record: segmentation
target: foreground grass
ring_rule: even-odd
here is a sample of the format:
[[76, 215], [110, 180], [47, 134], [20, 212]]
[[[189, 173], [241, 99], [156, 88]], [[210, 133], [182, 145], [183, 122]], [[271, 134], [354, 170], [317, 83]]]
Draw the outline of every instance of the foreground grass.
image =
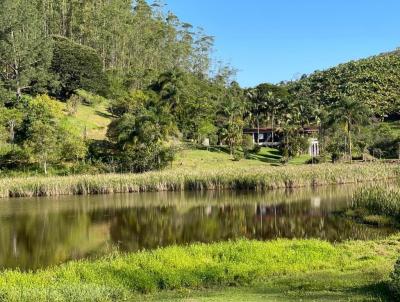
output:
[[324, 297], [325, 301], [338, 301], [337, 297], [354, 297], [351, 301], [384, 299], [387, 295], [386, 283], [400, 249], [400, 235], [385, 240], [364, 242], [348, 242], [335, 245], [317, 240], [280, 240], [269, 242], [247, 241], [230, 242], [207, 245], [199, 244], [186, 247], [173, 247], [124, 255], [116, 254], [95, 261], [83, 260], [36, 272], [26, 273], [15, 271], [7, 271], [0, 273], [0, 300], [5, 301], [109, 301], [132, 300], [156, 300], [225, 301], [237, 301], [247, 299], [251, 301], [285, 301], [303, 296], [305, 301], [312, 301]]
[[43, 177], [27, 177], [5, 178], [0, 179], [0, 197], [43, 196], [90, 194], [125, 193], [133, 192], [160, 191], [207, 190], [243, 189], [260, 191], [281, 188], [307, 187], [332, 184], [354, 183], [398, 178], [400, 170], [397, 164], [371, 163], [369, 164], [333, 164], [309, 165], [305, 166], [265, 167], [250, 166], [246, 167], [223, 167], [215, 166], [207, 168], [207, 166], [193, 167], [176, 167], [165, 171], [140, 174], [116, 174]]

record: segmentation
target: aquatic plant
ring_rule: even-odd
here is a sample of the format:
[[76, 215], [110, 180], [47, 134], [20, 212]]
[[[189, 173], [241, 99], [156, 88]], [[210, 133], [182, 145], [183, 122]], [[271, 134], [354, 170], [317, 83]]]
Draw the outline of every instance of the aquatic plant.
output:
[[365, 209], [372, 215], [380, 215], [400, 219], [400, 189], [392, 187], [380, 185], [361, 189], [355, 193], [353, 197], [352, 204], [353, 209]]
[[398, 177], [400, 169], [396, 164], [373, 163], [369, 164], [339, 164], [335, 165], [330, 164], [299, 166], [271, 167], [247, 167], [235, 168], [231, 167], [214, 169], [174, 169], [157, 172], [150, 172], [142, 174], [111, 174], [66, 176], [44, 177], [46, 176], [5, 178], [0, 179], [0, 197], [18, 197], [95, 194], [123, 193], [157, 191], [211, 190], [249, 190], [262, 191], [280, 188], [306, 187], [335, 184], [352, 183], [391, 179]]

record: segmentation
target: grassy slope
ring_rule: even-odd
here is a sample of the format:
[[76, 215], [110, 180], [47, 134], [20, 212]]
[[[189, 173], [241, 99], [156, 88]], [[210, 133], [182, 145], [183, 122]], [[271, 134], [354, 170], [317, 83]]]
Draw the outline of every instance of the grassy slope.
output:
[[364, 242], [356, 241], [333, 245], [328, 243], [316, 240], [280, 240], [268, 242], [244, 241], [221, 243], [208, 245], [198, 244], [187, 247], [170, 247], [151, 252], [144, 252], [125, 255], [117, 254], [95, 261], [86, 260], [75, 262], [33, 273], [23, 273], [12, 271], [0, 273], [0, 298], [6, 301], [105, 301], [136, 300], [163, 301], [167, 300], [204, 301], [300, 301], [342, 301], [385, 301], [387, 290], [386, 285], [395, 260], [400, 251], [400, 237], [397, 235], [385, 240]]
[[[111, 121], [111, 117], [107, 110], [107, 104], [103, 103], [102, 104], [92, 105], [94, 106], [79, 105], [76, 115], [68, 117], [69, 122], [76, 127], [83, 133], [86, 126], [87, 134], [89, 139], [98, 139], [100, 140], [105, 138], [107, 127]], [[65, 103], [61, 103], [64, 108], [65, 108]]]

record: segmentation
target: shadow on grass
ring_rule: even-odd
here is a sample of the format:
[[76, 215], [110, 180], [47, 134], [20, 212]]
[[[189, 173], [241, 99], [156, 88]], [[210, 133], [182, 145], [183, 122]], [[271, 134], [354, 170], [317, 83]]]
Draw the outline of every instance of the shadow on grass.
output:
[[111, 114], [109, 113], [105, 113], [97, 110], [94, 112], [99, 116], [106, 118], [107, 118], [109, 119], [115, 117]]
[[385, 301], [390, 302], [394, 301], [394, 299], [390, 290], [388, 282], [386, 282], [382, 281], [377, 283], [357, 288], [350, 291], [352, 292], [360, 294], [366, 294], [378, 299], [379, 297], [379, 301]]

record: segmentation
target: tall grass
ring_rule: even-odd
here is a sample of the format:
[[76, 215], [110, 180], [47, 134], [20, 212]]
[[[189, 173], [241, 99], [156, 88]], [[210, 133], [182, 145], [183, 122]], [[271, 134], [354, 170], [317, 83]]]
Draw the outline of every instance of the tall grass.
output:
[[[376, 186], [359, 190], [353, 197], [352, 205], [354, 209], [364, 209], [373, 215], [380, 215], [394, 218], [398, 222], [400, 222], [400, 188], [387, 187], [380, 185], [381, 186]], [[395, 297], [393, 301], [400, 301], [400, 257], [395, 264], [393, 273], [391, 275], [390, 287]]]
[[395, 164], [371, 163], [373, 164], [355, 164], [351, 165], [341, 164], [335, 165], [327, 164], [312, 166], [262, 167], [237, 168], [201, 169], [175, 169], [158, 172], [151, 172], [143, 174], [111, 174], [44, 177], [21, 177], [0, 179], [0, 197], [21, 197], [94, 194], [122, 193], [156, 191], [210, 190], [217, 190], [240, 189], [261, 191], [279, 188], [290, 188], [334, 184], [355, 183], [396, 178], [400, 175], [400, 168]]
[[164, 290], [195, 289], [213, 286], [225, 286], [244, 285], [266, 280], [272, 277], [296, 276], [318, 271], [334, 273], [339, 277], [357, 273], [366, 274], [378, 271], [387, 277], [395, 261], [397, 251], [400, 246], [399, 238], [394, 237], [383, 241], [369, 242], [350, 242], [335, 245], [317, 240], [280, 240], [268, 242], [248, 241], [227, 242], [207, 245], [200, 244], [184, 247], [172, 247], [151, 251], [128, 254], [114, 254], [105, 258], [93, 261], [87, 260], [72, 262], [59, 266], [35, 272], [24, 273], [16, 271], [7, 271], [0, 273], [0, 301], [115, 301], [130, 300], [134, 295]]
[[377, 215], [381, 215], [395, 218], [400, 220], [400, 189], [381, 186], [375, 186], [368, 188], [362, 189], [355, 193], [353, 198], [352, 203], [353, 208], [358, 209], [366, 209], [370, 214]]

